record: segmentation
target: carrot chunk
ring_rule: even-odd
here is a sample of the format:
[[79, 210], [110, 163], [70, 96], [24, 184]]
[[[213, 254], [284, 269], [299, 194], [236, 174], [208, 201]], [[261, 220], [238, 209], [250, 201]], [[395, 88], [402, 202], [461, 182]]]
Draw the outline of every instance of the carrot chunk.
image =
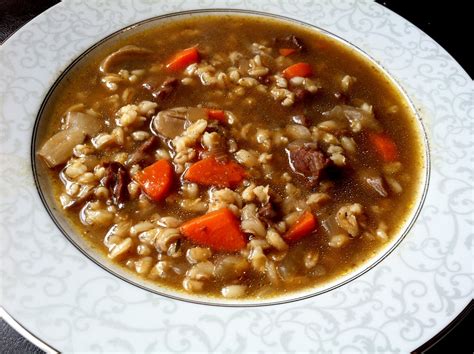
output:
[[227, 123], [227, 119], [224, 111], [222, 110], [213, 109], [209, 109], [207, 110], [208, 118], [211, 119], [216, 120], [223, 123]]
[[190, 220], [181, 225], [180, 230], [183, 235], [193, 242], [200, 245], [209, 247], [217, 251], [222, 251], [233, 252], [242, 249], [246, 244], [244, 234], [240, 229], [238, 220], [232, 212], [227, 208], [223, 208]]
[[396, 145], [390, 137], [385, 134], [381, 133], [369, 133], [369, 139], [372, 144], [377, 152], [384, 161], [389, 162], [394, 161], [398, 159], [398, 150]]
[[316, 217], [309, 211], [305, 211], [283, 236], [284, 239], [291, 242], [295, 242], [308, 235], [316, 228]]
[[184, 179], [201, 185], [225, 187], [233, 187], [237, 185], [245, 178], [246, 174], [245, 169], [237, 163], [233, 161], [222, 162], [217, 160], [212, 156], [210, 156], [191, 165], [184, 175]]
[[280, 48], [279, 51], [280, 55], [285, 56], [285, 57], [290, 55], [294, 53], [295, 51], [296, 53], [296, 49], [290, 48]]
[[290, 66], [283, 70], [283, 74], [285, 78], [290, 79], [294, 77], [307, 77], [311, 76], [313, 72], [311, 66], [307, 63], [301, 62]]
[[192, 47], [183, 50], [175, 54], [167, 63], [166, 68], [173, 71], [177, 71], [181, 70], [185, 68], [190, 64], [198, 62], [200, 59], [199, 53], [196, 47]]
[[166, 159], [162, 159], [152, 164], [136, 174], [134, 178], [139, 184], [144, 192], [154, 201], [159, 201], [165, 198], [168, 194], [172, 185], [174, 172], [170, 162]]

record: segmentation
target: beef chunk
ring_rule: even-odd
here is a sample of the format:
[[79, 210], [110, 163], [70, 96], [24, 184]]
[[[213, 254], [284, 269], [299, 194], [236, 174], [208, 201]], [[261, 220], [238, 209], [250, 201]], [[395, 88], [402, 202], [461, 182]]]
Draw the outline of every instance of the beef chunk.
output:
[[158, 141], [157, 137], [152, 136], [143, 142], [137, 149], [129, 158], [126, 165], [140, 164], [141, 163], [149, 164], [154, 161], [154, 157], [151, 150], [157, 145]]
[[142, 85], [145, 90], [149, 91], [155, 100], [161, 101], [170, 96], [170, 95], [178, 86], [179, 80], [173, 77], [168, 77], [159, 85], [156, 80], [151, 79], [147, 81]]
[[116, 181], [115, 185], [113, 189], [113, 197], [114, 203], [120, 206], [125, 203], [129, 196], [128, 189], [128, 184], [130, 181], [130, 177], [128, 172], [122, 165], [118, 170], [116, 174]]
[[305, 144], [301, 145], [291, 145], [288, 149], [290, 164], [294, 172], [304, 176], [310, 187], [314, 187], [317, 183], [321, 173], [329, 163], [329, 161], [321, 151], [311, 144]]
[[130, 177], [128, 171], [121, 163], [117, 162], [110, 162], [103, 165], [106, 169], [105, 177], [103, 181], [103, 185], [111, 191], [113, 203], [120, 208], [122, 208], [129, 197], [128, 188], [128, 184], [130, 181]]
[[157, 99], [164, 99], [170, 95], [178, 86], [179, 82], [179, 80], [173, 77], [168, 77], [161, 85], [159, 90], [153, 93], [153, 96]]

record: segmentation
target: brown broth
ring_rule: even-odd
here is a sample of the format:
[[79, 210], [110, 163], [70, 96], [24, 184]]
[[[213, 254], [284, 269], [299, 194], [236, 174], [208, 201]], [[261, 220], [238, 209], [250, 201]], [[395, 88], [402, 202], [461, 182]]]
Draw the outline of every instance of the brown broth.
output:
[[[355, 169], [364, 168], [380, 171], [382, 163], [372, 148], [365, 133], [353, 135], [361, 155], [351, 163], [351, 168], [343, 172], [344, 178], [337, 181], [330, 203], [314, 213], [320, 220], [336, 212], [342, 203], [358, 202], [367, 207], [369, 227], [375, 228], [381, 219], [387, 224], [390, 239], [400, 232], [417, 203], [424, 160], [415, 116], [408, 104], [395, 86], [374, 64], [332, 38], [306, 28], [274, 20], [249, 18], [233, 15], [199, 17], [167, 23], [109, 44], [90, 55], [67, 77], [67, 81], [53, 103], [45, 139], [51, 136], [61, 127], [61, 119], [69, 107], [79, 102], [88, 107], [96, 107], [96, 111], [112, 122], [116, 108], [104, 102], [107, 97], [116, 93], [121, 94], [126, 86], [111, 94], [100, 82], [99, 63], [110, 53], [127, 44], [132, 44], [153, 50], [155, 63], [165, 62], [177, 51], [197, 44], [203, 58], [217, 54], [225, 56], [234, 51], [250, 56], [249, 45], [254, 42], [265, 43], [271, 48], [273, 38], [294, 34], [303, 40], [307, 50], [290, 57], [295, 62], [308, 62], [314, 67], [314, 74], [322, 88], [310, 101], [285, 108], [267, 94], [249, 89], [243, 98], [253, 97], [259, 104], [247, 105], [217, 96], [215, 87], [198, 85], [190, 86], [180, 85], [175, 94], [160, 104], [160, 109], [201, 104], [206, 107], [216, 106], [230, 111], [241, 120], [235, 128], [240, 128], [247, 123], [252, 123], [252, 133], [259, 127], [270, 129], [280, 128], [288, 124], [292, 115], [303, 113], [312, 118], [314, 125], [325, 120], [322, 114], [342, 102], [333, 93], [340, 91], [340, 78], [347, 74], [358, 79], [344, 102], [351, 106], [363, 101], [373, 105], [376, 118], [381, 124], [385, 133], [395, 140], [399, 151], [399, 161], [403, 164], [402, 194], [391, 193], [387, 199], [369, 192], [355, 180]], [[263, 275], [250, 270], [238, 283], [248, 285], [247, 297], [271, 297], [320, 285], [351, 272], [376, 254], [385, 245], [376, 239], [355, 238], [346, 247], [334, 248], [328, 246], [329, 236], [319, 224], [318, 232], [290, 246], [286, 260], [299, 262], [307, 250], [314, 249], [320, 252], [319, 265], [325, 269], [325, 273], [305, 270], [299, 263], [293, 281], [270, 284]], [[66, 217], [87, 240], [106, 257], [107, 250], [103, 244], [103, 239], [108, 227], [85, 226], [78, 217], [82, 205], [65, 211]], [[156, 212], [188, 219], [199, 214], [184, 211], [172, 203], [157, 203], [154, 208]], [[271, 152], [275, 157], [274, 166], [280, 171], [286, 171], [294, 176], [289, 166], [284, 147], [275, 147]], [[50, 170], [49, 177], [57, 200], [65, 188], [57, 175], [64, 166]], [[214, 280], [206, 283], [203, 293], [209, 296], [218, 296], [224, 283]], [[161, 285], [180, 291], [182, 276], [156, 280]], [[150, 62], [131, 60], [122, 68], [132, 70], [150, 66]], [[133, 222], [137, 203], [131, 200], [123, 211]], [[271, 184], [273, 189], [284, 199], [284, 182], [277, 178]], [[387, 210], [377, 215], [370, 210], [370, 205], [388, 203]], [[238, 139], [239, 148], [256, 148], [252, 141]], [[150, 95], [141, 90], [132, 101], [150, 100]], [[169, 74], [165, 69], [153, 74], [158, 81], [163, 81]], [[307, 194], [311, 191], [297, 178], [293, 182]], [[127, 260], [137, 256], [134, 252], [120, 263], [126, 268]], [[254, 178], [257, 184], [269, 184], [268, 180]], [[398, 113], [386, 113], [393, 106], [398, 106]], [[124, 150], [132, 152], [138, 144], [132, 144]], [[181, 247], [190, 247], [191, 243], [185, 239]], [[226, 62], [215, 68], [227, 68], [230, 64]], [[105, 160], [109, 157], [105, 151], [99, 158]], [[186, 259], [182, 257], [174, 261], [184, 263]], [[212, 256], [211, 261], [221, 256], [217, 253]], [[201, 188], [201, 197], [207, 190]]]

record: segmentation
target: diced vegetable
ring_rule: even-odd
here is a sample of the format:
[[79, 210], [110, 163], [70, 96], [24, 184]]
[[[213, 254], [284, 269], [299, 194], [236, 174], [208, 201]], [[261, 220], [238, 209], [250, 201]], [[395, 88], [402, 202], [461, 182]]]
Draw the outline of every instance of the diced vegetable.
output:
[[331, 235], [344, 234], [348, 232], [346, 231], [340, 227], [335, 217], [330, 217], [326, 218], [321, 219], [321, 226], [325, 233], [329, 235]]
[[309, 211], [305, 211], [295, 223], [290, 228], [287, 233], [283, 235], [283, 238], [289, 241], [293, 242], [297, 241], [313, 232], [316, 227], [316, 217]]
[[67, 161], [72, 156], [74, 147], [84, 141], [85, 137], [84, 132], [79, 129], [73, 128], [60, 131], [47, 140], [38, 153], [42, 157], [43, 157], [49, 167], [54, 167]]
[[178, 71], [183, 69], [190, 65], [190, 64], [198, 62], [200, 59], [199, 53], [196, 47], [192, 47], [183, 50], [174, 55], [169, 61], [166, 66], [167, 69], [174, 71]]
[[307, 77], [311, 76], [313, 72], [311, 66], [307, 63], [301, 62], [290, 66], [284, 70], [283, 69], [283, 74], [285, 78], [290, 79], [294, 77]]
[[143, 191], [154, 201], [161, 201], [167, 196], [171, 188], [173, 181], [174, 172], [170, 162], [166, 159], [162, 159], [147, 167], [135, 175], [135, 179], [140, 185]]
[[232, 252], [242, 249], [246, 244], [243, 232], [240, 230], [238, 221], [234, 214], [227, 208], [223, 208], [190, 220], [184, 223], [180, 228], [181, 233], [186, 237], [195, 243], [204, 246], [210, 247], [214, 250]]
[[382, 159], [386, 162], [392, 162], [398, 159], [398, 150], [396, 145], [390, 137], [385, 134], [381, 133], [370, 133], [369, 138], [371, 142]]
[[279, 51], [280, 55], [284, 56], [288, 56], [296, 52], [296, 49], [290, 48], [280, 48]]
[[233, 161], [218, 161], [215, 157], [210, 156], [193, 164], [185, 173], [184, 178], [188, 181], [208, 186], [233, 187], [237, 185], [245, 178], [246, 174], [245, 169], [237, 163]]
[[97, 135], [103, 128], [103, 125], [100, 119], [94, 116], [80, 112], [68, 112], [66, 116], [65, 124], [67, 129], [71, 128], [75, 128], [81, 130], [82, 132], [90, 137]]
[[208, 118], [211, 119], [216, 120], [223, 123], [227, 123], [227, 119], [224, 111], [222, 110], [212, 109], [208, 109], [207, 112]]

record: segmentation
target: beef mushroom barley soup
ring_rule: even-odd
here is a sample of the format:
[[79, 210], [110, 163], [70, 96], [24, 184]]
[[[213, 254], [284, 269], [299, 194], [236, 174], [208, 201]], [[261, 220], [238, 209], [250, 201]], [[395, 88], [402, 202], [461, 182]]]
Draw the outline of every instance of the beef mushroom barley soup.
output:
[[175, 290], [228, 298], [269, 297], [320, 285], [352, 271], [375, 253], [401, 229], [415, 205], [423, 163], [422, 152], [413, 114], [399, 92], [383, 74], [359, 54], [322, 34], [283, 22], [232, 15], [200, 17], [172, 22], [128, 36], [92, 54], [70, 75], [54, 99], [38, 152], [59, 206], [81, 234], [107, 257], [148, 280]]

